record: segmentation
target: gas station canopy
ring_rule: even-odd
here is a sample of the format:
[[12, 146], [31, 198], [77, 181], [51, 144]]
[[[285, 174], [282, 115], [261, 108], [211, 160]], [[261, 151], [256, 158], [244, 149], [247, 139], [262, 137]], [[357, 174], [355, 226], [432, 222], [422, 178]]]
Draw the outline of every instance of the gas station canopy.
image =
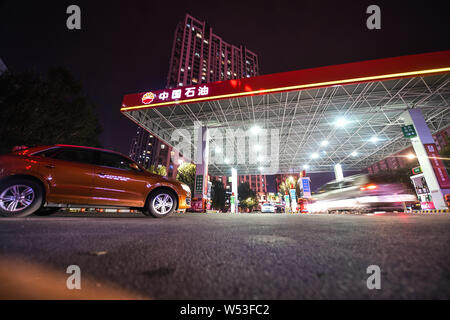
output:
[[[333, 171], [333, 166], [340, 163], [345, 170], [360, 170], [411, 145], [410, 139], [404, 137], [401, 127], [403, 123], [399, 116], [407, 109], [420, 108], [432, 134], [450, 125], [450, 51], [437, 52], [360, 62], [266, 75], [255, 77], [126, 95], [120, 112], [169, 145], [174, 146], [172, 135], [176, 129], [184, 129], [193, 137], [196, 122], [209, 128], [246, 132], [257, 127], [268, 133], [279, 132], [279, 145], [277, 150], [279, 155], [278, 173], [300, 172], [306, 165], [310, 172]], [[236, 168], [240, 174], [261, 174], [261, 164], [250, 161], [240, 164], [232, 159], [231, 163], [210, 163], [209, 174], [214, 175], [229, 175], [231, 165]], [[238, 145], [237, 150], [249, 160], [255, 153], [250, 146]], [[198, 147], [191, 141], [194, 150]]]

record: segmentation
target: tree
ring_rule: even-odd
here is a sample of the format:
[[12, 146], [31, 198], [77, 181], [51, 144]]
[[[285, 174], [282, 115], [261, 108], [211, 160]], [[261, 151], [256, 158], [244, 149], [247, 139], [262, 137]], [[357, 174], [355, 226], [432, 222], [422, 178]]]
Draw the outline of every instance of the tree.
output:
[[238, 185], [238, 191], [239, 205], [243, 208], [247, 208], [251, 210], [257, 206], [258, 204], [258, 200], [255, 191], [253, 191], [250, 187], [249, 182], [243, 182]]
[[186, 184], [190, 187], [192, 193], [194, 193], [194, 187], [196, 172], [196, 165], [191, 163], [186, 162], [181, 165], [178, 168], [177, 180]]
[[147, 171], [153, 174], [156, 174], [162, 176], [167, 176], [167, 170], [165, 166], [159, 166], [151, 165]]
[[286, 181], [282, 181], [284, 182], [281, 182], [279, 186], [278, 191], [280, 193], [284, 196], [286, 193], [289, 194], [289, 188], [287, 184], [286, 185]]
[[243, 208], [247, 208], [251, 211], [255, 208], [257, 207], [258, 203], [258, 199], [255, 197], [251, 197], [240, 201], [240, 206]]
[[238, 185], [238, 193], [239, 201], [246, 200], [244, 199], [250, 198], [256, 196], [255, 192], [250, 188], [249, 182], [243, 182]]
[[300, 187], [298, 182], [300, 182], [294, 177], [287, 177], [286, 180], [280, 183], [278, 192], [282, 194], [283, 196], [287, 194], [290, 195], [290, 191], [292, 188], [292, 184], [296, 190], [297, 197], [300, 193]]
[[0, 76], [0, 132], [0, 153], [10, 152], [15, 145], [24, 145], [28, 146], [58, 144], [69, 144], [98, 147], [101, 129], [94, 105], [88, 99], [83, 92], [81, 84], [64, 68], [49, 68], [46, 79], [33, 72], [14, 73], [6, 72]]
[[222, 182], [217, 180], [213, 180], [212, 183], [212, 192], [211, 190], [212, 196], [211, 194], [212, 200], [212, 205], [214, 209], [218, 209], [223, 210], [225, 206], [225, 190], [224, 186]]

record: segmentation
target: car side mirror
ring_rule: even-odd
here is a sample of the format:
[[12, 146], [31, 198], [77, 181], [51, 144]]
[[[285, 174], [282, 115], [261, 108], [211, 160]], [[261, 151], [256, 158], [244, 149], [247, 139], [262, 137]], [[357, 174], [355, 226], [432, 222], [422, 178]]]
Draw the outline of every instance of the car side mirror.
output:
[[138, 165], [134, 163], [130, 163], [130, 168], [134, 171], [142, 172], [141, 171], [141, 170]]

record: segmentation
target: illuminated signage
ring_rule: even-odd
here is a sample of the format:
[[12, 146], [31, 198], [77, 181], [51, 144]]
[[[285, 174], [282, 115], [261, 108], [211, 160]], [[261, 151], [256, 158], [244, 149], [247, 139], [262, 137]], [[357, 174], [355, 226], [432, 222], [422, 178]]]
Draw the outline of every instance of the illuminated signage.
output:
[[195, 185], [195, 194], [200, 194], [200, 196], [203, 192], [203, 175], [198, 175], [196, 176]]
[[[170, 106], [174, 104], [181, 104], [224, 99], [244, 97], [254, 95], [268, 94], [296, 90], [301, 90], [322, 87], [337, 85], [342, 85], [373, 81], [380, 81], [404, 77], [414, 77], [433, 74], [435, 73], [450, 72], [450, 67], [433, 69], [368, 76], [318, 82], [314, 82], [295, 85], [294, 82], [298, 82], [298, 77], [289, 76], [282, 80], [282, 74], [268, 75], [271, 77], [266, 80], [267, 75], [254, 78], [225, 81], [209, 84], [209, 85], [186, 88], [176, 88], [155, 92], [155, 99], [145, 105], [141, 105], [136, 99], [137, 96], [142, 97], [142, 94], [131, 94], [124, 97], [121, 110], [123, 112], [151, 107], [157, 107]], [[274, 77], [280, 78], [281, 82], [293, 84], [279, 87], [275, 85]], [[262, 89], [261, 86], [268, 86], [273, 88]], [[251, 81], [255, 82], [254, 86], [250, 85]], [[211, 88], [214, 88], [214, 94], [211, 93]], [[146, 106], [151, 103], [151, 106]]]
[[310, 183], [310, 179], [307, 177], [303, 177], [305, 178], [301, 178], [301, 183], [303, 194], [303, 198], [311, 198], [311, 192]]
[[412, 169], [412, 173], [415, 175], [418, 174], [423, 173], [423, 172], [420, 166], [418, 167], [416, 167]]
[[141, 100], [143, 101], [141, 102], [147, 105], [150, 104], [154, 101], [155, 97], [155, 95], [151, 92], [149, 92], [144, 94]]
[[291, 189], [290, 192], [291, 200], [292, 212], [296, 212], [297, 210], [297, 202], [296, 191], [295, 189]]
[[141, 100], [143, 104], [148, 105], [153, 103], [157, 105], [164, 103], [168, 103], [177, 102], [181, 100], [193, 99], [201, 97], [206, 97], [209, 95], [210, 91], [209, 87], [205, 85], [197, 87], [176, 88], [159, 91], [154, 93], [150, 92], [143, 94]]
[[414, 125], [409, 125], [401, 127], [403, 134], [405, 138], [412, 138], [417, 137], [417, 133], [414, 127]]
[[441, 188], [445, 189], [450, 188], [450, 179], [446, 170], [446, 168], [438, 152], [437, 148], [435, 144], [424, 144], [425, 149], [427, 153], [434, 172]]

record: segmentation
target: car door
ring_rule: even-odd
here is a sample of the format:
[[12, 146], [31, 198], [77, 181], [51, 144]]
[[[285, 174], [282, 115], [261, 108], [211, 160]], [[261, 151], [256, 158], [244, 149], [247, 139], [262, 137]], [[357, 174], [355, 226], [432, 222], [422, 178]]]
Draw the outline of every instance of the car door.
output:
[[42, 176], [48, 181], [49, 187], [49, 191], [47, 195], [47, 202], [53, 203], [70, 204], [91, 204], [93, 181], [94, 183], [94, 169], [93, 160], [95, 154], [93, 150], [78, 148], [63, 148], [56, 148], [40, 155], [42, 159], [40, 162], [39, 170]]
[[97, 161], [94, 172], [95, 172], [93, 195], [93, 201], [98, 204], [113, 206], [136, 207], [143, 207], [149, 190], [149, 186], [147, 182], [146, 174], [131, 160], [119, 154], [107, 152], [98, 151], [97, 157]]

